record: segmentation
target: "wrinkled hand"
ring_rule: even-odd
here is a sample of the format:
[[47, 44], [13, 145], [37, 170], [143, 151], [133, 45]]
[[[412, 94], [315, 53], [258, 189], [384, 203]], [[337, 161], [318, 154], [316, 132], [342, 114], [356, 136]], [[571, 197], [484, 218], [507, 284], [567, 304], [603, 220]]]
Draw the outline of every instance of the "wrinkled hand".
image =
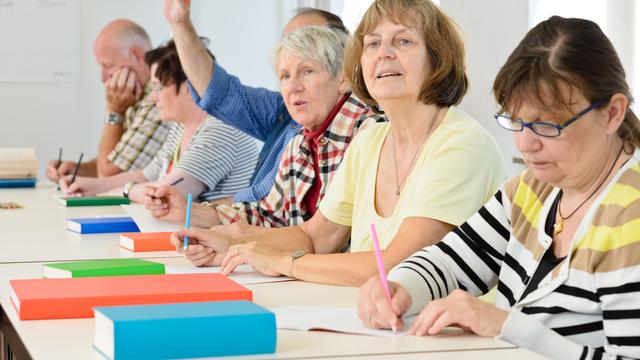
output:
[[135, 72], [128, 68], [125, 67], [118, 69], [105, 85], [105, 92], [107, 103], [107, 108], [109, 112], [116, 112], [122, 114], [126, 112], [127, 108], [135, 104], [142, 96], [143, 91], [142, 86], [136, 76]]
[[414, 323], [409, 330], [409, 334], [420, 336], [437, 334], [444, 328], [448, 326], [456, 326], [484, 337], [494, 337], [500, 334], [503, 325], [509, 312], [497, 308], [491, 304], [476, 298], [464, 291], [458, 289], [452, 292], [448, 297], [432, 301], [423, 309]]
[[262, 234], [268, 231], [268, 228], [257, 226], [250, 225], [238, 222], [224, 225], [215, 225], [209, 229], [219, 233], [224, 234], [230, 237], [235, 238], [247, 236], [256, 235]]
[[[223, 258], [231, 243], [231, 239], [225, 235], [216, 233], [210, 230], [193, 227], [189, 229], [182, 228], [177, 232], [172, 233], [171, 238], [171, 243], [175, 246], [177, 252], [184, 254], [185, 258], [191, 262], [195, 266], [216, 266], [221, 264]], [[187, 250], [184, 250], [183, 243], [184, 235], [189, 237]]]
[[153, 217], [160, 220], [175, 223], [184, 223], [186, 216], [187, 201], [175, 186], [145, 186], [144, 193], [144, 205], [146, 209], [150, 211]]
[[62, 161], [59, 167], [57, 158], [56, 160], [50, 160], [48, 163], [46, 173], [47, 178], [52, 181], [58, 183], [63, 176], [67, 175], [72, 174], [76, 166], [76, 163], [72, 161]]
[[166, 20], [171, 24], [183, 23], [189, 20], [189, 16], [190, 0], [164, 0], [164, 15]]
[[222, 262], [222, 273], [226, 275], [234, 271], [236, 267], [242, 264], [249, 264], [256, 270], [268, 276], [274, 276], [287, 275], [288, 270], [285, 265], [291, 262], [290, 258], [291, 254], [275, 250], [264, 245], [260, 242], [252, 242], [244, 244], [236, 245], [229, 248]]
[[97, 178], [81, 177], [76, 177], [74, 183], [70, 184], [73, 175], [68, 175], [60, 179], [59, 183], [61, 191], [71, 195], [93, 196], [104, 191], [109, 190], [104, 188], [101, 183], [101, 179]]
[[412, 301], [406, 290], [400, 284], [393, 282], [389, 282], [389, 286], [392, 296], [390, 305], [384, 289], [380, 281], [380, 277], [377, 275], [372, 277], [364, 284], [359, 288], [358, 309], [358, 316], [366, 327], [400, 330], [403, 328], [404, 324], [402, 320], [402, 315], [410, 308]]

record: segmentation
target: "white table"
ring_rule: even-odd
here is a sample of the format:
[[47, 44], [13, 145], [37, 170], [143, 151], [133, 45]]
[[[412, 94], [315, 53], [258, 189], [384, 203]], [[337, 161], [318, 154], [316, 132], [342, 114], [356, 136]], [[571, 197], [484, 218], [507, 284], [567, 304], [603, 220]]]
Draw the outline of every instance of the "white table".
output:
[[0, 210], [0, 263], [43, 262], [130, 257], [156, 258], [163, 257], [176, 257], [181, 256], [174, 251], [150, 252], [134, 253], [119, 247], [119, 234], [96, 234], [82, 235], [66, 230], [66, 219], [77, 217], [108, 216], [127, 216], [126, 212], [119, 206], [65, 207], [57, 203], [53, 196], [57, 193], [52, 185], [47, 187], [43, 186], [33, 189], [0, 189], [0, 202], [14, 201], [26, 207], [22, 209], [10, 210]]
[[[52, 196], [56, 193], [52, 185], [46, 186], [39, 185], [37, 189], [0, 189], [0, 202], [13, 201], [26, 207], [18, 210], [0, 210], [0, 333], [19, 359], [31, 357], [38, 359], [103, 359], [92, 348], [94, 329], [94, 319], [81, 319], [30, 321], [20, 321], [9, 299], [9, 279], [41, 278], [43, 262], [127, 257], [151, 258], [169, 265], [188, 264], [175, 252], [147, 252], [135, 254], [119, 248], [119, 234], [81, 235], [66, 231], [66, 219], [71, 217], [108, 216], [126, 215], [120, 206], [84, 207], [67, 208], [58, 204]], [[322, 332], [278, 330], [277, 354], [247, 357], [235, 357], [231, 359], [262, 359], [267, 358], [290, 359], [315, 358], [366, 359], [463, 359], [472, 357], [476, 359], [539, 359], [539, 356], [501, 341], [465, 334], [425, 337], [383, 338]], [[356, 305], [357, 288], [331, 286], [293, 281], [287, 282], [249, 285], [256, 303], [269, 308], [284, 305], [330, 306], [352, 307]], [[0, 359], [5, 359], [4, 349], [0, 346]]]
[[[441, 354], [446, 351], [447, 359], [466, 358], [472, 353], [468, 351], [502, 354], [507, 358], [534, 359], [536, 355], [516, 348], [510, 344], [494, 339], [488, 339], [473, 335], [459, 333], [441, 336], [386, 338], [311, 331], [278, 330], [277, 353], [272, 355], [245, 357], [233, 357], [233, 359], [249, 358], [254, 359], [276, 358], [283, 359], [350, 357], [359, 358], [397, 358], [401, 356], [409, 358], [425, 358], [427, 354]], [[0, 264], [0, 304], [2, 308], [2, 331], [9, 336], [9, 342], [19, 357], [24, 350], [34, 359], [101, 359], [100, 355], [92, 348], [94, 329], [94, 319], [38, 320], [20, 321], [9, 299], [9, 279], [42, 277], [42, 263], [24, 263], [22, 264]], [[254, 293], [254, 302], [268, 308], [289, 304], [313, 306], [330, 306], [351, 307], [355, 305], [357, 297], [357, 288], [322, 285], [297, 281], [247, 285]], [[166, 261], [176, 265], [175, 258]]]

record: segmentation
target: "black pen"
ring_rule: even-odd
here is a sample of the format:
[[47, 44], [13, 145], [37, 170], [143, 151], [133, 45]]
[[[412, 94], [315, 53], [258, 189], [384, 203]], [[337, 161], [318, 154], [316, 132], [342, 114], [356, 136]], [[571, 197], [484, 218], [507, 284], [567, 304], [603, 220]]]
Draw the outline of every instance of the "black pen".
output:
[[[59, 179], [60, 174], [59, 174], [57, 170], [58, 170], [61, 165], [62, 157], [62, 146], [61, 148], [60, 146], [59, 151], [58, 161], [55, 168], [56, 169], [56, 173]], [[58, 192], [60, 189], [60, 185], [58, 185], [57, 188]]]
[[80, 167], [83, 156], [83, 154], [82, 152], [77, 163], [71, 180], [69, 184], [68, 184], [69, 186], [73, 184], [75, 180]]
[[59, 154], [57, 163], [56, 167], [56, 171], [61, 165], [62, 159], [62, 152], [63, 150], [61, 146], [59, 149]]
[[[184, 179], [185, 178], [181, 177], [169, 184], [169, 186], [174, 186], [178, 184], [184, 180]], [[152, 200], [153, 199], [158, 199], [154, 196], [156, 195], [151, 195]]]

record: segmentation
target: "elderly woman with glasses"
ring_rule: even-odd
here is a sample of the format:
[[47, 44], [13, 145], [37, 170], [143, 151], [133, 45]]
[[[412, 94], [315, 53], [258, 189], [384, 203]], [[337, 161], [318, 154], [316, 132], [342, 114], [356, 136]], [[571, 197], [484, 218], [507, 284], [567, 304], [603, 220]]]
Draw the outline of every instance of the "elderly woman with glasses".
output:
[[[502, 109], [495, 117], [501, 126], [514, 132], [515, 141], [529, 168], [524, 173], [503, 185], [493, 198], [474, 215], [443, 238], [440, 243], [423, 249], [395, 267], [389, 275], [392, 297], [389, 305], [378, 277], [371, 278], [360, 290], [359, 315], [366, 326], [378, 328], [404, 327], [404, 322], [399, 316], [419, 314], [409, 329], [410, 335], [436, 334], [449, 325], [459, 326], [483, 336], [497, 337], [554, 359], [640, 358], [640, 318], [637, 313], [640, 299], [640, 130], [638, 119], [629, 107], [632, 99], [621, 63], [611, 43], [594, 22], [580, 19], [567, 19], [555, 16], [533, 28], [516, 48], [498, 74], [494, 84], [495, 97]], [[475, 298], [497, 285], [496, 306]]]

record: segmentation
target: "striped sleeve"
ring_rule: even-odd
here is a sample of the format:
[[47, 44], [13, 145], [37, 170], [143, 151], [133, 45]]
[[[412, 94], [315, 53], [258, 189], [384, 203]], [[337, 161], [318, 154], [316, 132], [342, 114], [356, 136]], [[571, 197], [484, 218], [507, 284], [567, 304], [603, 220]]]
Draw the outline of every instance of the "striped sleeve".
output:
[[[559, 330], [549, 328], [532, 316], [517, 310], [511, 310], [498, 337], [515, 345], [535, 352], [552, 359], [608, 360], [629, 359], [639, 359], [640, 355], [638, 348], [640, 344], [640, 327], [638, 323], [640, 318], [637, 308], [637, 295], [640, 290], [639, 283], [627, 285], [620, 296], [616, 296], [612, 307], [628, 307], [630, 310], [603, 310], [603, 319], [604, 332], [608, 341], [605, 347], [584, 345], [574, 341], [568, 336], [563, 336]], [[635, 297], [631, 292], [636, 292]]]
[[463, 289], [476, 296], [486, 293], [496, 285], [511, 231], [507, 215], [509, 213], [503, 204], [504, 189], [501, 189], [477, 212], [464, 223], [450, 232], [439, 243], [420, 250], [394, 268], [389, 274], [389, 280], [399, 283], [408, 291], [412, 299], [412, 305], [407, 315], [419, 313], [429, 301], [445, 297], [456, 289]]
[[202, 182], [208, 189], [200, 196], [204, 200], [208, 200], [227, 196], [247, 186], [253, 171], [257, 157], [257, 149], [253, 139], [217, 119], [208, 117], [193, 138], [188, 149], [176, 165], [176, 169], [182, 170]]

